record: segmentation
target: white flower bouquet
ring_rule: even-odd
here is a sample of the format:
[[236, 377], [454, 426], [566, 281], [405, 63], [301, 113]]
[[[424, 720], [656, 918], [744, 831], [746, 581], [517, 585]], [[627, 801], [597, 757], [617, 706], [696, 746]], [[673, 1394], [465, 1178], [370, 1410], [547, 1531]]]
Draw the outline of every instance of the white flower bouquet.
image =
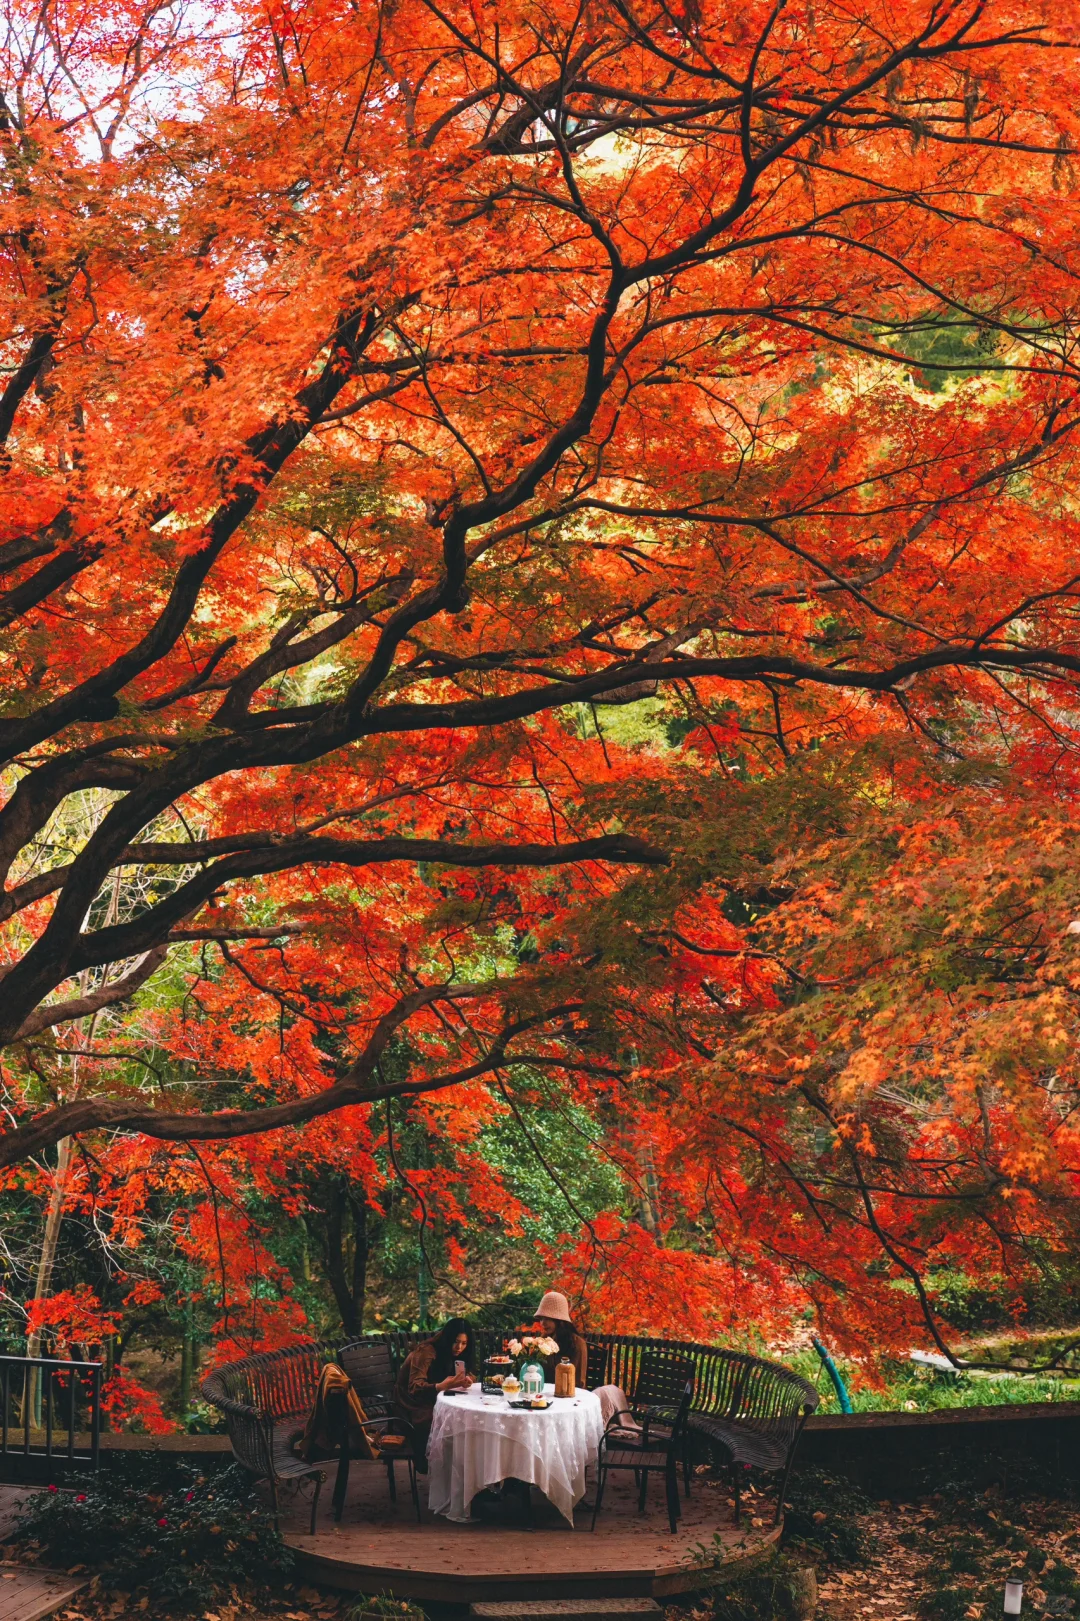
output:
[[544, 1359], [558, 1354], [560, 1348], [556, 1339], [546, 1335], [525, 1333], [518, 1338], [511, 1338], [508, 1343], [508, 1351], [518, 1364], [517, 1370], [520, 1374], [520, 1365], [539, 1359]]

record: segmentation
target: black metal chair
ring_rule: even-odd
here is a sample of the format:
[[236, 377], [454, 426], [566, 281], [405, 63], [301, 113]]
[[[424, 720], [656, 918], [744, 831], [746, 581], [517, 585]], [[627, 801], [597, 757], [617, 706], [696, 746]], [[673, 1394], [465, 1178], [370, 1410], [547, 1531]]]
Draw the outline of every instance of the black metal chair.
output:
[[775, 1518], [778, 1524], [795, 1453], [806, 1419], [817, 1407], [820, 1396], [812, 1384], [780, 1364], [724, 1348], [691, 1342], [667, 1341], [620, 1335], [589, 1335], [588, 1382], [591, 1388], [608, 1382], [625, 1390], [632, 1405], [644, 1371], [656, 1356], [691, 1362], [694, 1389], [686, 1439], [687, 1454], [692, 1436], [697, 1435], [721, 1450], [733, 1469], [737, 1522], [741, 1512], [742, 1475], [751, 1466], [780, 1476]]
[[[348, 1376], [367, 1415], [372, 1418], [387, 1416], [393, 1412], [394, 1390], [397, 1367], [408, 1353], [407, 1348], [394, 1345], [390, 1337], [372, 1335], [357, 1339], [340, 1346], [336, 1360]], [[399, 1354], [394, 1356], [395, 1348]]]
[[639, 1487], [638, 1510], [644, 1512], [650, 1473], [663, 1473], [670, 1529], [675, 1534], [680, 1513], [678, 1467], [680, 1459], [685, 1457], [685, 1436], [693, 1389], [692, 1381], [687, 1380], [670, 1426], [662, 1424], [663, 1415], [646, 1408], [641, 1413], [641, 1425], [630, 1428], [623, 1413], [615, 1414], [609, 1422], [599, 1446], [597, 1462], [597, 1482], [591, 1529], [595, 1530], [597, 1518], [603, 1499], [607, 1476], [611, 1470], [632, 1471]]
[[326, 1411], [331, 1433], [338, 1436], [337, 1453], [338, 1466], [332, 1502], [335, 1523], [340, 1523], [346, 1498], [351, 1465], [355, 1461], [383, 1465], [386, 1470], [389, 1494], [392, 1502], [397, 1502], [396, 1466], [400, 1461], [407, 1465], [410, 1489], [417, 1522], [422, 1519], [417, 1483], [416, 1461], [419, 1455], [419, 1443], [412, 1425], [405, 1419], [392, 1415], [372, 1418], [368, 1416], [363, 1428], [379, 1448], [377, 1457], [357, 1459], [350, 1448], [348, 1416], [344, 1397], [335, 1391], [326, 1396]]
[[[673, 1422], [687, 1384], [693, 1385], [695, 1369], [692, 1357], [680, 1353], [672, 1346], [660, 1345], [643, 1350], [637, 1380], [629, 1401], [630, 1413], [638, 1420], [644, 1414], [651, 1414], [652, 1419], [669, 1425]], [[689, 1417], [682, 1431], [682, 1461], [685, 1495], [690, 1496], [691, 1478], [689, 1442]]]

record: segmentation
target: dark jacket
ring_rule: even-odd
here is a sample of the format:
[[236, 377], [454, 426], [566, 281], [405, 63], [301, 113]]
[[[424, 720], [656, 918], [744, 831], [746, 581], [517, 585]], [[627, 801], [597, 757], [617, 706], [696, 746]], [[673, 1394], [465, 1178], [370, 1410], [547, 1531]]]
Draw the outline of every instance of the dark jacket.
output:
[[438, 1392], [433, 1375], [435, 1352], [433, 1343], [429, 1341], [421, 1344], [406, 1358], [399, 1371], [394, 1390], [395, 1405], [401, 1414], [415, 1425], [430, 1424]]

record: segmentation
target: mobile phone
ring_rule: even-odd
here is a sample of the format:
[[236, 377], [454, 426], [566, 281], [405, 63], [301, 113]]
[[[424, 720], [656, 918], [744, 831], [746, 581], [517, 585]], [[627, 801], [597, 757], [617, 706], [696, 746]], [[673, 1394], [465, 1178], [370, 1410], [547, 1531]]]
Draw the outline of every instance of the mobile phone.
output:
[[464, 1360], [459, 1359], [454, 1362], [455, 1375], [462, 1375], [465, 1370], [465, 1365]]

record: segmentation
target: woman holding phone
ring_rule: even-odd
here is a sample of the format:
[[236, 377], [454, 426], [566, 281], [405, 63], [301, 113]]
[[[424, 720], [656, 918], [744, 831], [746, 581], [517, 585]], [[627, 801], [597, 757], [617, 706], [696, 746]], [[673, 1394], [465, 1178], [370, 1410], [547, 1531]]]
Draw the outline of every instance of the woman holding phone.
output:
[[437, 1398], [440, 1392], [468, 1389], [475, 1381], [475, 1348], [473, 1330], [467, 1320], [458, 1317], [449, 1320], [437, 1334], [420, 1344], [406, 1359], [399, 1370], [394, 1393], [395, 1407], [418, 1431], [418, 1444], [425, 1449]]

